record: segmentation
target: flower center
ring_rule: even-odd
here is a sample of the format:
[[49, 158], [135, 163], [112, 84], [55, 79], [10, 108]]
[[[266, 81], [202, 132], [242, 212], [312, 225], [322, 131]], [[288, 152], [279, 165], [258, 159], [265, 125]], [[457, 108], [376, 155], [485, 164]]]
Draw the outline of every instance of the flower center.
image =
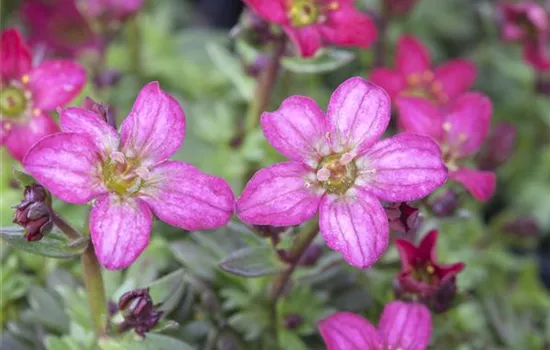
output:
[[452, 130], [453, 125], [449, 122], [445, 122], [442, 126], [444, 134], [443, 141], [441, 147], [444, 162], [448, 169], [455, 172], [458, 168], [458, 163], [460, 159], [460, 149], [462, 145], [466, 142], [468, 138], [466, 134], [462, 133], [459, 134], [457, 139], [452, 142], [449, 136]]
[[423, 282], [429, 285], [434, 285], [438, 283], [438, 278], [435, 273], [435, 269], [433, 265], [429, 263], [428, 263], [418, 266], [413, 269], [412, 276], [416, 281]]
[[125, 197], [130, 196], [138, 192], [141, 188], [143, 184], [143, 180], [146, 179], [148, 172], [147, 168], [143, 167], [139, 167], [136, 160], [131, 158], [126, 158], [121, 152], [113, 152], [108, 159], [104, 162], [102, 170], [102, 180], [106, 187], [113, 192]]
[[325, 14], [330, 11], [336, 10], [339, 6], [337, 1], [333, 1], [326, 4], [322, 4], [326, 1], [320, 0], [290, 0], [291, 4], [288, 13], [289, 19], [294, 27], [301, 27], [324, 22], [326, 18]]
[[0, 115], [3, 117], [12, 118], [16, 118], [20, 116], [27, 108], [28, 100], [23, 89], [17, 88], [18, 87], [9, 86], [0, 90]]
[[322, 159], [317, 170], [317, 179], [321, 185], [328, 193], [335, 194], [344, 194], [354, 183], [358, 173], [356, 164], [349, 153], [345, 153], [343, 154], [333, 154]]
[[429, 70], [425, 70], [422, 74], [414, 73], [407, 76], [407, 80], [408, 86], [404, 93], [406, 96], [419, 97], [427, 99], [438, 104], [443, 104], [448, 101], [448, 97], [443, 90], [442, 83], [436, 80], [433, 72]]

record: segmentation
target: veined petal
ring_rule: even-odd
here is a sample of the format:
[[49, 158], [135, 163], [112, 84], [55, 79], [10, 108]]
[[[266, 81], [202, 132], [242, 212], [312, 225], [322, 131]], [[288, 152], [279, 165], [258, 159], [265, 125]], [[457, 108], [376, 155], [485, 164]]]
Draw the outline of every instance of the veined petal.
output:
[[321, 34], [317, 26], [308, 26], [301, 28], [296, 28], [286, 25], [288, 26], [283, 26], [284, 32], [285, 31], [293, 43], [294, 43], [302, 57], [310, 57], [314, 56], [317, 51], [323, 46]]
[[140, 196], [152, 209], [157, 217], [171, 225], [189, 230], [212, 229], [224, 226], [230, 219], [233, 213], [234, 205], [234, 194], [225, 180], [205, 174], [192, 165], [176, 161], [164, 161], [154, 166], [151, 170], [149, 178], [141, 191]]
[[387, 249], [389, 237], [389, 228], [388, 219], [382, 206], [377, 198], [361, 191], [352, 194], [350, 189], [346, 196], [327, 195], [322, 199], [319, 210], [320, 214], [319, 221], [321, 232], [328, 247], [341, 253], [346, 261], [351, 265], [360, 268], [366, 268], [374, 264]]
[[286, 8], [284, 0], [243, 0], [247, 5], [263, 19], [269, 22], [273, 22], [279, 24], [284, 24], [288, 23], [288, 17]]
[[425, 46], [421, 42], [411, 35], [405, 35], [400, 38], [397, 45], [396, 62], [397, 68], [406, 76], [413, 74], [419, 74], [431, 69], [431, 58], [429, 53]]
[[29, 87], [33, 96], [34, 107], [44, 110], [49, 111], [53, 110], [70, 102], [80, 93], [86, 82], [86, 69], [76, 62], [68, 60], [51, 60], [44, 62], [30, 72]]
[[445, 118], [443, 126], [446, 131], [446, 143], [453, 152], [456, 157], [461, 158], [472, 154], [478, 151], [487, 136], [490, 127], [492, 112], [492, 105], [490, 99], [482, 93], [465, 93], [455, 100]]
[[261, 119], [262, 128], [265, 136], [272, 146], [288, 158], [294, 160], [303, 162], [313, 167], [315, 167], [320, 159], [328, 154], [329, 148], [327, 140], [325, 136], [326, 132], [326, 125], [324, 113], [313, 100], [307, 97], [297, 96], [293, 96], [284, 100], [279, 109], [273, 112], [266, 112], [262, 114]]
[[326, 41], [341, 46], [355, 46], [364, 48], [368, 48], [377, 38], [377, 29], [370, 17], [360, 12], [353, 6], [343, 6], [340, 3], [340, 10], [332, 11], [327, 15], [327, 21], [319, 26], [322, 34]]
[[338, 87], [332, 95], [328, 106], [327, 117], [332, 147], [335, 152], [350, 152], [356, 154], [361, 154], [379, 139], [389, 124], [391, 107], [389, 96], [382, 88], [359, 77], [355, 77], [347, 80]]
[[109, 154], [114, 151], [118, 150], [119, 144], [119, 137], [117, 131], [103, 119], [104, 118], [92, 111], [81, 108], [73, 107], [61, 110], [60, 117], [60, 122], [64, 132], [71, 132], [84, 134], [94, 141], [98, 148]]
[[259, 170], [248, 183], [236, 203], [237, 216], [244, 222], [259, 225], [290, 226], [300, 224], [308, 220], [317, 212], [322, 192], [314, 187], [315, 177], [314, 172], [303, 164], [296, 162], [283, 162]]
[[71, 133], [57, 133], [44, 138], [32, 147], [26, 155], [23, 161], [24, 168], [40, 183], [53, 193], [57, 197], [66, 202], [74, 204], [83, 204], [107, 191], [100, 181], [99, 170], [100, 163], [99, 151], [94, 143], [87, 137], [81, 134]]
[[31, 54], [29, 49], [18, 30], [14, 28], [7, 28], [1, 32], [0, 39], [0, 79], [7, 81], [13, 79], [19, 80], [26, 73], [31, 69]]
[[4, 143], [11, 156], [19, 161], [23, 159], [27, 151], [35, 144], [43, 138], [48, 135], [58, 132], [59, 128], [55, 121], [50, 117], [42, 112], [37, 115], [32, 117], [26, 124], [20, 124], [7, 122], [3, 123], [4, 128], [9, 124], [9, 131], [4, 138]]
[[456, 171], [450, 172], [449, 177], [453, 180], [458, 182], [465, 186], [467, 190], [471, 193], [473, 197], [480, 201], [485, 202], [493, 196], [496, 185], [496, 176], [494, 172], [486, 171], [480, 171], [473, 169], [465, 168], [461, 168]]
[[383, 343], [377, 329], [367, 320], [360, 316], [350, 312], [337, 312], [319, 322], [318, 327], [322, 337], [328, 350], [374, 350], [381, 349]]
[[429, 343], [432, 330], [432, 320], [430, 312], [424, 305], [415, 303], [409, 303], [398, 301], [393, 301], [385, 306], [378, 328], [386, 347], [392, 349], [425, 350]]
[[410, 133], [403, 133], [376, 143], [371, 149], [360, 158], [356, 162], [360, 175], [356, 181], [356, 185], [384, 200], [392, 202], [398, 202], [415, 200], [426, 196], [444, 183], [447, 177], [447, 170], [443, 162], [439, 145], [429, 137]]
[[115, 195], [105, 195], [100, 197], [91, 210], [90, 219], [90, 232], [95, 251], [99, 261], [104, 267], [110, 270], [114, 270], [126, 268], [133, 263], [147, 246], [149, 242], [152, 223], [152, 214], [147, 204], [139, 199], [123, 199]]
[[405, 90], [407, 86], [407, 82], [405, 76], [401, 72], [392, 70], [387, 68], [376, 68], [370, 75], [370, 80], [374, 83], [385, 89], [386, 91], [392, 99], [396, 98], [401, 92]]
[[441, 140], [442, 134], [442, 116], [437, 107], [428, 100], [416, 97], [398, 97], [395, 103], [399, 113], [399, 127], [404, 131], [415, 133], [422, 135], [427, 135], [437, 140]]
[[469, 90], [474, 83], [477, 75], [477, 70], [475, 64], [469, 60], [459, 59], [449, 61], [435, 69], [435, 80], [442, 84], [443, 91], [444, 91], [449, 99], [452, 100], [460, 94]]
[[127, 157], [138, 157], [144, 166], [151, 165], [168, 158], [178, 150], [183, 142], [185, 131], [185, 114], [179, 103], [172, 97], [160, 89], [158, 82], [151, 82], [144, 86], [139, 93], [130, 113], [121, 125], [121, 138], [123, 151]]

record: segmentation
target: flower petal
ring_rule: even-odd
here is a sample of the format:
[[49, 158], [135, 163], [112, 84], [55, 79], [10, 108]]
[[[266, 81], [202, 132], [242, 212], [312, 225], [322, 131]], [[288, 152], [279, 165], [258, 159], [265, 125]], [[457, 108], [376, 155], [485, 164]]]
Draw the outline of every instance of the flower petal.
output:
[[435, 262], [437, 260], [436, 253], [436, 246], [438, 235], [438, 230], [431, 230], [423, 237], [418, 247], [418, 255], [422, 260]]
[[429, 53], [425, 46], [421, 42], [411, 35], [405, 35], [400, 38], [397, 45], [396, 62], [397, 68], [406, 76], [413, 74], [419, 74], [431, 69], [431, 58]]
[[98, 148], [109, 154], [114, 151], [118, 150], [119, 144], [119, 137], [117, 131], [104, 120], [101, 116], [94, 112], [82, 108], [72, 107], [64, 109], [60, 113], [60, 122], [64, 132], [69, 132], [80, 133], [85, 135], [95, 142]]
[[348, 195], [344, 197], [332, 195], [326, 195], [322, 200], [320, 206], [320, 216], [319, 221], [321, 232], [328, 247], [341, 253], [346, 261], [351, 265], [360, 268], [366, 268], [374, 264], [387, 249], [389, 237], [389, 228], [388, 219], [382, 206], [377, 198], [361, 191], [352, 196], [348, 190]]
[[460, 94], [469, 90], [474, 83], [477, 75], [477, 70], [475, 64], [469, 60], [459, 59], [449, 61], [435, 69], [435, 80], [442, 84], [443, 91], [444, 91], [449, 99], [452, 100]]
[[374, 83], [385, 89], [391, 98], [392, 99], [396, 98], [399, 94], [407, 88], [407, 83], [406, 79], [401, 72], [396, 71], [386, 68], [376, 68], [370, 75], [370, 80]]
[[289, 26], [283, 26], [284, 31], [285, 31], [293, 43], [294, 43], [302, 57], [306, 58], [314, 56], [317, 51], [323, 46], [321, 34], [316, 26], [308, 26], [301, 28], [296, 29], [296, 28]]
[[449, 177], [453, 180], [458, 182], [465, 186], [472, 196], [478, 200], [484, 202], [491, 198], [494, 193], [496, 185], [496, 176], [494, 172], [486, 171], [480, 171], [473, 169], [465, 168], [461, 168], [456, 171], [450, 172]]
[[262, 114], [261, 119], [262, 128], [265, 136], [272, 146], [288, 158], [294, 160], [303, 162], [315, 167], [320, 159], [328, 154], [329, 148], [327, 140], [325, 136], [326, 132], [326, 126], [324, 113], [313, 100], [307, 97], [297, 96], [293, 96], [284, 100], [279, 109], [273, 112], [266, 112]]
[[410, 350], [425, 350], [429, 343], [432, 330], [432, 320], [430, 312], [424, 305], [415, 303], [409, 303], [398, 301], [393, 301], [385, 306], [378, 328], [387, 348], [396, 349], [400, 348]]
[[68, 60], [51, 60], [42, 63], [30, 72], [29, 87], [33, 96], [34, 107], [44, 110], [49, 111], [53, 110], [70, 102], [78, 95], [83, 88], [86, 82], [86, 70], [78, 63]]
[[327, 21], [319, 26], [325, 40], [331, 43], [342, 46], [355, 46], [363, 48], [367, 48], [377, 39], [377, 29], [370, 17], [356, 10], [354, 6], [344, 6], [340, 5], [340, 10], [332, 11], [327, 15]]
[[391, 107], [389, 96], [382, 88], [359, 77], [355, 77], [347, 80], [338, 87], [332, 95], [328, 106], [327, 117], [332, 147], [335, 152], [349, 152], [360, 154], [377, 141], [387, 128], [390, 118]]
[[9, 128], [9, 130], [4, 138], [4, 143], [11, 156], [20, 161], [23, 159], [27, 151], [36, 143], [46, 136], [58, 132], [59, 128], [55, 121], [50, 117], [43, 113], [34, 116], [25, 124], [12, 123], [4, 121], [3, 126], [5, 128]]
[[84, 135], [73, 133], [57, 133], [44, 138], [29, 150], [23, 161], [24, 168], [40, 183], [53, 193], [57, 197], [66, 202], [74, 204], [83, 204], [107, 191], [100, 181], [99, 170], [100, 161], [99, 156], [99, 151], [94, 143]]
[[523, 50], [523, 56], [524, 60], [531, 64], [536, 71], [543, 72], [550, 70], [550, 54], [548, 50], [547, 40], [545, 35], [540, 38], [536, 40], [529, 41], [524, 45]]
[[140, 196], [152, 209], [157, 217], [171, 225], [189, 230], [212, 229], [224, 226], [231, 218], [234, 208], [234, 194], [225, 180], [205, 174], [192, 165], [176, 161], [165, 161], [156, 165], [151, 169], [150, 176], [141, 192]]
[[422, 135], [427, 135], [437, 140], [441, 140], [442, 132], [442, 118], [441, 114], [436, 106], [428, 100], [416, 97], [399, 97], [395, 102], [397, 108], [399, 113], [399, 126], [401, 130]]
[[447, 177], [447, 170], [443, 162], [438, 144], [428, 137], [410, 133], [402, 133], [377, 143], [362, 157], [355, 161], [361, 174], [355, 182], [359, 186], [383, 200], [393, 202], [398, 202], [416, 200], [426, 196], [444, 183]]
[[90, 219], [90, 232], [95, 251], [99, 261], [104, 267], [110, 270], [114, 270], [126, 268], [133, 263], [147, 246], [149, 241], [152, 224], [152, 214], [148, 205], [139, 199], [123, 199], [114, 195], [105, 195], [100, 197], [91, 210]]
[[406, 239], [401, 238], [395, 240], [395, 245], [399, 254], [402, 268], [402, 270], [407, 270], [411, 266], [415, 264], [418, 253], [416, 248], [413, 243]]
[[285, 6], [284, 1], [274, 0], [243, 0], [247, 5], [263, 19], [269, 22], [273, 22], [279, 24], [284, 24], [288, 22], [288, 18], [287, 13]]
[[19, 80], [25, 73], [29, 72], [32, 63], [30, 50], [25, 43], [18, 30], [14, 28], [7, 28], [1, 32], [0, 39], [0, 80], [7, 81], [14, 79]]
[[168, 158], [178, 150], [183, 142], [185, 131], [185, 114], [179, 103], [172, 97], [160, 89], [158, 82], [151, 82], [144, 86], [139, 93], [130, 113], [121, 126], [121, 137], [123, 152], [129, 157], [137, 157], [142, 161], [142, 165], [151, 165]]
[[360, 316], [350, 312], [337, 312], [322, 320], [317, 324], [322, 337], [328, 350], [359, 350], [380, 349], [382, 346], [382, 340], [376, 328], [367, 320]]
[[465, 93], [455, 100], [445, 118], [444, 128], [448, 130], [446, 134], [446, 143], [453, 152], [454, 156], [460, 158], [470, 155], [478, 151], [487, 136], [490, 127], [492, 112], [492, 105], [490, 99], [482, 93]]
[[316, 190], [312, 184], [315, 180], [315, 175], [312, 170], [297, 162], [283, 162], [259, 170], [248, 183], [236, 203], [237, 216], [244, 222], [259, 225], [290, 226], [300, 224], [308, 220], [317, 212], [322, 192]]

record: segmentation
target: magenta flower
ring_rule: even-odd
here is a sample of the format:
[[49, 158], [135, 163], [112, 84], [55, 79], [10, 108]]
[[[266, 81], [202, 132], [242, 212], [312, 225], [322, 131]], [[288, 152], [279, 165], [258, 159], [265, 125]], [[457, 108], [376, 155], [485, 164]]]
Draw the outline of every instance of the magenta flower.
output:
[[523, 44], [523, 53], [524, 59], [534, 67], [537, 71], [546, 71], [550, 69], [550, 55], [548, 51], [548, 43], [550, 31], [549, 15], [541, 5], [533, 1], [522, 1], [524, 2], [501, 4], [501, 11], [504, 18], [504, 22], [502, 26], [502, 36], [504, 40], [512, 42], [518, 42]]
[[350, 264], [357, 267], [367, 267], [373, 264], [388, 247], [388, 219], [380, 200], [393, 202], [415, 200], [427, 195], [445, 182], [447, 174], [438, 145], [428, 137], [407, 133], [403, 133], [382, 141], [377, 141], [387, 128], [390, 118], [390, 99], [383, 89], [361, 78], [350, 78], [337, 88], [331, 98], [326, 115], [311, 98], [299, 96], [293, 96], [285, 100], [277, 111], [263, 114], [260, 120], [264, 134], [273, 147], [292, 161], [272, 165], [257, 172], [246, 186], [236, 205], [237, 214], [242, 221], [257, 225], [290, 226], [300, 224], [310, 219], [318, 212], [321, 232], [328, 246], [341, 253]]
[[399, 111], [399, 124], [402, 130], [430, 136], [440, 143], [446, 165], [449, 170], [449, 177], [465, 186], [475, 198], [481, 201], [485, 201], [492, 197], [496, 184], [496, 177], [493, 172], [485, 171], [479, 171], [475, 169], [466, 167], [462, 165], [479, 150], [488, 133], [490, 127], [492, 111], [492, 105], [490, 99], [481, 93], [465, 93], [457, 98], [443, 111], [424, 99], [412, 97], [402, 97], [397, 99], [396, 104]]
[[477, 71], [473, 62], [463, 59], [450, 60], [434, 69], [432, 65], [430, 54], [424, 45], [412, 36], [407, 35], [400, 38], [397, 45], [396, 59], [396, 69], [380, 68], [373, 70], [370, 76], [371, 80], [385, 89], [392, 99], [401, 96], [412, 96], [424, 98], [438, 105], [444, 105], [460, 94], [470, 89], [476, 79]]
[[48, 114], [56, 108], [69, 102], [79, 94], [86, 81], [86, 71], [82, 66], [75, 62], [67, 60], [50, 60], [33, 67], [30, 50], [23, 41], [17, 29], [10, 28], [2, 31], [0, 38], [0, 144], [5, 146], [11, 155], [18, 160], [22, 160], [28, 149], [46, 135], [57, 132], [59, 128], [52, 118]]
[[261, 17], [267, 21], [280, 25], [297, 47], [303, 57], [313, 56], [321, 47], [327, 44], [333, 44], [341, 46], [355, 46], [365, 48], [369, 47], [376, 39], [377, 35], [376, 27], [369, 17], [356, 9], [351, 0], [243, 0], [248, 5]]
[[157, 82], [146, 84], [140, 92], [130, 113], [121, 126], [120, 135], [99, 114], [80, 108], [68, 108], [62, 111], [60, 119], [63, 132], [46, 137], [30, 150], [23, 161], [24, 168], [61, 200], [74, 204], [84, 204], [95, 199], [90, 218], [91, 239], [100, 262], [108, 269], [120, 269], [131, 265], [148, 245], [152, 222], [152, 213], [162, 220], [172, 225], [189, 230], [212, 229], [225, 225], [232, 216], [234, 201], [233, 193], [225, 180], [204, 174], [192, 165], [167, 159], [178, 150], [182, 143], [185, 131], [185, 115], [178, 102], [160, 89]]
[[352, 349], [371, 350], [422, 350], [426, 349], [429, 343], [432, 331], [432, 320], [430, 312], [425, 306], [421, 304], [393, 301], [386, 305], [383, 311], [378, 328], [362, 317], [351, 312], [338, 312], [320, 321], [318, 326], [328, 350], [348, 350]]

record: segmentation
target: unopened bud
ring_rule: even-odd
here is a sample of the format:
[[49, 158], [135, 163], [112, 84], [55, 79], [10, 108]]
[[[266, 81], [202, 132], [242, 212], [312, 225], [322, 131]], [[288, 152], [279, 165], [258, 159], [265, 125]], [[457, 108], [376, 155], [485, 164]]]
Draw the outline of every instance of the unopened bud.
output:
[[295, 329], [302, 325], [304, 320], [302, 316], [296, 313], [289, 313], [284, 316], [284, 325], [286, 329]]
[[540, 233], [540, 229], [538, 224], [536, 220], [529, 216], [522, 216], [524, 217], [519, 217], [514, 220], [509, 221], [505, 224], [503, 228], [505, 232], [517, 235], [523, 237], [538, 237]]
[[416, 230], [420, 224], [421, 220], [418, 208], [413, 207], [405, 202], [401, 203], [395, 203], [385, 208], [391, 229], [397, 232], [406, 233], [414, 232], [415, 228]]
[[130, 329], [134, 329], [136, 333], [142, 336], [157, 325], [163, 313], [162, 311], [157, 311], [158, 305], [154, 305], [148, 288], [144, 289], [138, 289], [126, 293], [119, 299], [118, 308], [122, 313], [124, 320], [120, 327], [122, 331]]
[[13, 219], [13, 223], [24, 227], [26, 232], [25, 237], [27, 241], [37, 241], [41, 239], [53, 229], [53, 222], [52, 218], [53, 214], [49, 203], [50, 201], [49, 194], [43, 186], [36, 184], [25, 186], [24, 195], [24, 200], [16, 206]]
[[510, 156], [514, 148], [516, 139], [516, 127], [511, 124], [503, 122], [499, 122], [493, 130], [479, 156], [477, 161], [479, 170], [486, 170], [490, 171], [494, 170], [505, 162]]
[[120, 72], [120, 71], [113, 69], [109, 69], [105, 71], [98, 74], [94, 77], [94, 84], [100, 89], [101, 89], [114, 86], [119, 82], [122, 76]]
[[436, 215], [440, 217], [445, 217], [450, 216], [454, 214], [458, 206], [458, 197], [453, 190], [448, 189], [434, 199], [431, 205], [432, 212]]
[[83, 102], [81, 106], [83, 108], [95, 113], [99, 116], [110, 125], [116, 129], [116, 120], [115, 115], [112, 110], [109, 106], [96, 102], [92, 99], [90, 97], [86, 97]]
[[323, 251], [322, 246], [318, 244], [313, 243], [307, 248], [299, 262], [299, 265], [303, 266], [307, 266], [309, 267], [314, 266], [322, 255]]

